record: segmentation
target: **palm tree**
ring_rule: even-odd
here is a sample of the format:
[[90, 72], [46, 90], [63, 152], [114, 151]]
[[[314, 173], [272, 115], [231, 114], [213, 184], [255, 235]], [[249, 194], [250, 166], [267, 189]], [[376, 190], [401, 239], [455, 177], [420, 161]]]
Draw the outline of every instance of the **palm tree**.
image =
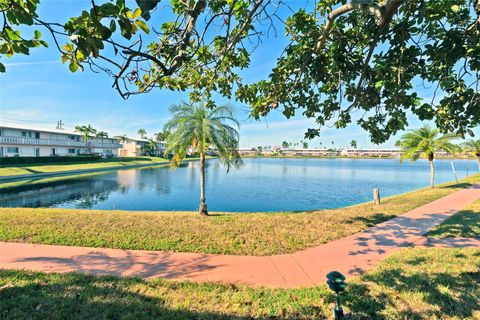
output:
[[[103, 149], [104, 144], [104, 138], [108, 138], [108, 133], [104, 131], [98, 131], [100, 132], [96, 132], [95, 136], [96, 138], [100, 138], [101, 140], [102, 148]], [[102, 149], [102, 152], [104, 151]]]
[[477, 161], [479, 170], [480, 172], [480, 139], [478, 139], [476, 140], [472, 139], [461, 144], [463, 146], [465, 151], [473, 155], [477, 158]]
[[356, 140], [352, 140], [350, 143], [351, 147], [355, 149], [357, 148], [357, 141]]
[[140, 128], [139, 130], [138, 128], [137, 134], [143, 139], [147, 138], [146, 137], [146, 130], [142, 128]]
[[86, 125], [88, 126], [76, 126], [75, 128], [75, 132], [79, 132], [85, 142], [88, 153], [90, 153], [90, 148], [88, 143], [89, 139], [95, 135], [97, 131], [97, 130], [92, 127], [91, 125]]
[[173, 168], [177, 167], [185, 157], [189, 147], [195, 148], [200, 157], [200, 202], [199, 213], [202, 215], [208, 215], [205, 193], [205, 158], [209, 147], [215, 148], [220, 162], [227, 166], [227, 173], [231, 166], [238, 168], [243, 164], [238, 151], [239, 135], [238, 131], [239, 123], [235, 117], [233, 108], [229, 105], [214, 106], [212, 109], [208, 108], [202, 103], [187, 103], [183, 102], [180, 104], [172, 105], [169, 110], [174, 117], [166, 123], [164, 130], [171, 132], [167, 138], [165, 154], [173, 153], [171, 164]]
[[127, 135], [124, 134], [124, 135], [118, 137], [118, 142], [122, 144], [130, 140], [128, 139]]
[[148, 155], [152, 156], [155, 152], [157, 148], [157, 141], [153, 139], [148, 139], [147, 143], [143, 146], [143, 151]]
[[159, 142], [161, 141], [165, 141], [169, 134], [169, 132], [167, 131], [162, 131], [164, 132], [159, 132], [154, 134], [155, 138], [155, 140]]
[[457, 138], [457, 136], [453, 134], [447, 134], [439, 137], [439, 130], [436, 128], [433, 129], [426, 125], [416, 130], [411, 130], [402, 136], [400, 140], [395, 143], [401, 148], [401, 155], [400, 160], [409, 159], [414, 162], [423, 154], [428, 160], [430, 165], [431, 179], [431, 187], [434, 188], [435, 184], [435, 175], [434, 162], [435, 152], [442, 151], [452, 152], [456, 150], [457, 147], [452, 143], [450, 141]]
[[283, 149], [287, 149], [288, 147], [288, 142], [287, 141], [283, 141], [282, 143], [282, 147]]

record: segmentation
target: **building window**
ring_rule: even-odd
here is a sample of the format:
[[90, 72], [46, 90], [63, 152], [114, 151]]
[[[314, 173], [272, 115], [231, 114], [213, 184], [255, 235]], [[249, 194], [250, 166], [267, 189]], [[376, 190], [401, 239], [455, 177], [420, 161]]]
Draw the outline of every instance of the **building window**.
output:
[[75, 154], [75, 149], [68, 149], [68, 153], [71, 154]]
[[40, 139], [40, 133], [39, 132], [35, 132], [35, 137], [36, 139]]
[[19, 153], [19, 147], [7, 147], [7, 153]]
[[30, 132], [22, 131], [22, 137], [32, 137], [32, 132]]

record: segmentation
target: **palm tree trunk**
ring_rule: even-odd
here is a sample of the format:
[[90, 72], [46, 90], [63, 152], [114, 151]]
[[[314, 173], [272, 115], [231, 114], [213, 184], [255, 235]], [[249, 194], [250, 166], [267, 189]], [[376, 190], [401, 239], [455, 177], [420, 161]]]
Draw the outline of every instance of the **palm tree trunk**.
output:
[[431, 182], [431, 188], [434, 188], [435, 186], [435, 176], [434, 161], [434, 154], [432, 153], [431, 152], [428, 156], [429, 164], [430, 164]]
[[435, 186], [435, 172], [434, 165], [433, 161], [429, 161], [430, 165], [431, 181], [431, 188], [434, 188]]
[[479, 172], [480, 170], [480, 153], [477, 153], [476, 156], [477, 156], [478, 170]]
[[205, 195], [205, 155], [202, 151], [200, 154], [200, 204], [199, 213], [202, 215], [207, 216], [208, 214]]

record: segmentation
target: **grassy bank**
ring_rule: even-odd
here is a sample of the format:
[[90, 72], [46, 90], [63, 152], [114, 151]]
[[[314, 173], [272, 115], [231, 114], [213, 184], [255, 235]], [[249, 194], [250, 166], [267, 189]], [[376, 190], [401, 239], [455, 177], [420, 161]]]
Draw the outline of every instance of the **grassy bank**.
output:
[[448, 219], [428, 233], [428, 236], [435, 237], [459, 237], [476, 238], [480, 238], [480, 200], [474, 203], [470, 206], [459, 212]]
[[152, 157], [144, 157], [140, 158], [127, 158], [103, 159], [90, 162], [72, 163], [39, 164], [31, 165], [26, 164], [24, 165], [2, 165], [0, 168], [0, 176], [10, 176], [30, 174], [41, 173], [47, 173], [65, 171], [105, 168], [121, 166], [139, 165], [161, 163], [168, 162], [165, 159]]
[[59, 176], [40, 178], [27, 178], [11, 182], [0, 183], [0, 192], [16, 192], [20, 190], [25, 190], [29, 188], [39, 188], [50, 185], [51, 183], [58, 182], [63, 182], [67, 183], [83, 179], [87, 179], [93, 176], [101, 175], [109, 172], [107, 171], [103, 171], [99, 172], [95, 172], [80, 174], [65, 175]]
[[262, 213], [242, 214], [222, 213], [206, 218], [192, 212], [146, 212], [63, 209], [0, 208], [0, 241], [7, 241], [114, 248], [233, 254], [238, 255], [267, 255], [293, 252], [347, 236], [406, 212], [479, 181], [480, 174], [464, 180], [459, 184], [447, 184], [435, 189], [424, 189], [384, 199], [380, 206], [367, 203], [355, 206], [331, 210], [323, 210], [298, 213]]
[[[232, 285], [181, 283], [158, 279], [148, 281], [130, 278], [100, 277], [76, 274], [48, 274], [19, 271], [0, 270], [0, 319], [67, 319], [73, 317], [77, 319], [234, 319], [323, 319], [331, 316], [333, 296], [324, 285], [314, 288], [292, 290], [257, 288]], [[347, 293], [344, 297], [344, 310], [350, 314], [349, 319], [478, 319], [480, 315], [479, 295], [480, 289], [480, 249], [402, 249], [401, 251], [382, 262], [375, 268], [361, 277], [348, 281]]]

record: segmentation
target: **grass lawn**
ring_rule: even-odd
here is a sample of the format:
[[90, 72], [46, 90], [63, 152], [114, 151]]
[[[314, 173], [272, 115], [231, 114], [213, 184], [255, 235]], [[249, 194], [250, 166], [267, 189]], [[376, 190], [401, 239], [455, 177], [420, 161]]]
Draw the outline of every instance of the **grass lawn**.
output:
[[297, 213], [285, 213], [219, 214], [205, 218], [193, 212], [145, 212], [62, 209], [0, 208], [0, 241], [7, 241], [111, 248], [157, 250], [188, 252], [218, 253], [240, 255], [267, 255], [293, 252], [344, 237], [430, 202], [480, 180], [480, 174], [464, 180], [459, 185], [449, 184], [433, 189], [425, 189], [384, 199], [382, 204], [376, 206], [370, 203], [345, 208]]
[[[201, 284], [186, 282], [175, 282], [161, 279], [145, 280], [130, 278], [103, 277], [75, 274], [48, 274], [19, 271], [0, 270], [0, 318], [8, 319], [173, 319], [324, 319], [331, 316], [333, 296], [324, 285], [315, 288], [297, 289], [278, 289], [256, 288], [235, 285]], [[345, 311], [350, 313], [349, 319], [480, 319], [480, 249], [417, 249], [407, 248], [388, 258], [363, 276], [348, 281], [347, 294], [343, 297]]]
[[27, 164], [17, 165], [2, 165], [0, 168], [0, 176], [9, 176], [29, 174], [42, 173], [65, 171], [78, 170], [91, 169], [104, 168], [120, 166], [138, 165], [156, 163], [165, 163], [168, 161], [162, 158], [148, 157], [144, 157], [140, 158], [128, 158], [106, 159], [89, 162], [71, 163], [38, 164], [31, 165]]
[[448, 219], [434, 229], [428, 233], [428, 236], [435, 237], [459, 237], [476, 238], [480, 238], [480, 199], [467, 208], [459, 212]]

